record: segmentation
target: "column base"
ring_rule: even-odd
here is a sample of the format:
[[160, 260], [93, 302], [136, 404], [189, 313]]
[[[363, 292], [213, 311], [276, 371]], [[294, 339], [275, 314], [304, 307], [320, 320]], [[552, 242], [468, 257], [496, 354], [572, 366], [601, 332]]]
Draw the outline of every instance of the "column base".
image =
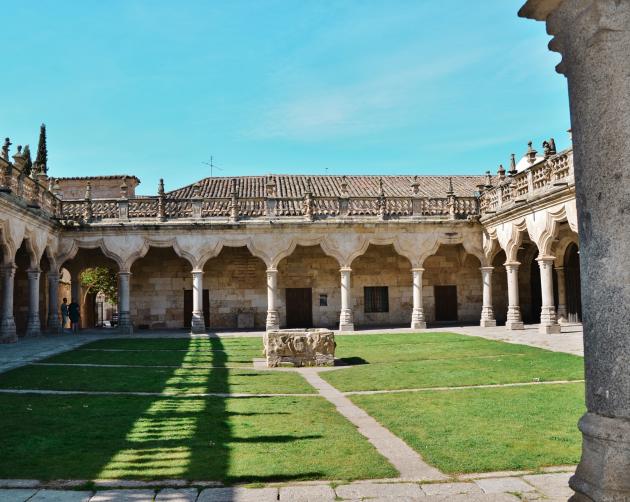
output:
[[133, 325], [131, 321], [130, 314], [127, 312], [123, 313], [119, 313], [118, 333], [121, 334], [129, 335], [133, 334]]
[[47, 331], [52, 334], [57, 334], [61, 332], [61, 323], [58, 317], [54, 317], [54, 318], [49, 317], [47, 321]]
[[524, 325], [522, 321], [508, 321], [510, 320], [506, 321], [505, 328], [508, 330], [522, 330], [524, 329]]
[[427, 325], [425, 321], [413, 321], [412, 319], [411, 325], [411, 329], [426, 329]]
[[191, 334], [202, 334], [206, 332], [205, 322], [204, 319], [203, 314], [193, 313], [191, 321]]
[[494, 319], [481, 319], [480, 322], [480, 327], [496, 327], [496, 320]]
[[266, 327], [267, 331], [280, 329], [279, 318], [278, 312], [275, 310], [267, 310]]
[[13, 318], [8, 320], [4, 320], [0, 321], [0, 343], [14, 343], [18, 341], [15, 323]]
[[340, 324], [339, 327], [339, 331], [345, 331], [343, 332], [353, 331], [355, 330], [353, 322], [348, 324]]
[[625, 500], [630, 500], [630, 478], [628, 474], [630, 470], [630, 420], [626, 419], [605, 417], [594, 413], [586, 413], [580, 420], [578, 426], [583, 436], [582, 457], [575, 474], [569, 481], [569, 485], [577, 493], [570, 500], [574, 502], [592, 501], [605, 502], [615, 502]]
[[41, 323], [38, 315], [28, 318], [26, 329], [24, 337], [33, 337], [41, 335]]
[[548, 334], [557, 334], [561, 333], [561, 328], [559, 324], [555, 324], [545, 325], [541, 324], [539, 327], [539, 333]]

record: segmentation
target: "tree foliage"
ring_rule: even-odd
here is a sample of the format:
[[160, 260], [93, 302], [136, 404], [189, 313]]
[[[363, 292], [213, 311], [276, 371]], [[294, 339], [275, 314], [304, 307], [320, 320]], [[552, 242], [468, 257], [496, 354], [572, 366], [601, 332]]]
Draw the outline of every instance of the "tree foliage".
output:
[[80, 273], [80, 281], [82, 286], [86, 289], [86, 293], [101, 293], [105, 295], [107, 301], [113, 303], [117, 303], [117, 295], [118, 291], [117, 276], [116, 272], [106, 267], [102, 267], [98, 266], [85, 269]]

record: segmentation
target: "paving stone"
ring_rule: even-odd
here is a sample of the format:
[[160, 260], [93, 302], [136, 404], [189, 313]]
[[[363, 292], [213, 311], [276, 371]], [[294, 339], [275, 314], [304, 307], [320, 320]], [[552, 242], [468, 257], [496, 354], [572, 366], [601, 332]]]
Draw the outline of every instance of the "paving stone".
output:
[[280, 495], [279, 500], [282, 502], [308, 502], [331, 501], [335, 500], [335, 492], [329, 485], [317, 485], [315, 486], [300, 486], [284, 487], [280, 488]]
[[0, 500], [3, 502], [24, 502], [34, 495], [38, 491], [34, 489], [0, 489]]
[[447, 495], [470, 494], [483, 493], [481, 489], [474, 483], [437, 483], [433, 484], [424, 484], [420, 486], [426, 495]]
[[508, 494], [493, 494], [472, 493], [468, 494], [444, 495], [427, 496], [424, 500], [426, 502], [523, 502], [520, 498], [514, 495]]
[[424, 495], [418, 484], [409, 483], [380, 483], [361, 482], [337, 486], [335, 489], [337, 496], [346, 499], [377, 499], [381, 500], [394, 499], [398, 500], [405, 499], [413, 500], [423, 498]]
[[513, 477], [508, 477], [504, 478], [491, 478], [476, 480], [475, 483], [486, 493], [523, 493], [535, 491], [535, 488], [521, 479]]
[[234, 487], [226, 488], [211, 488], [203, 490], [199, 495], [197, 502], [275, 502], [278, 498], [278, 489], [274, 488], [254, 488]]
[[196, 502], [198, 495], [198, 490], [194, 488], [186, 489], [177, 489], [170, 488], [159, 491], [155, 499], [155, 502]]
[[152, 502], [155, 495], [155, 490], [144, 490], [124, 489], [122, 490], [106, 490], [97, 492], [89, 502]]
[[0, 479], [0, 487], [7, 488], [36, 488], [40, 486], [40, 481], [33, 479]]
[[29, 499], [29, 502], [88, 502], [91, 498], [94, 492], [88, 491], [57, 490], [43, 489], [37, 492], [33, 497]]
[[573, 495], [574, 493], [568, 485], [568, 482], [573, 473], [555, 473], [551, 474], [529, 475], [523, 477], [523, 479], [535, 487], [539, 491], [549, 497], [554, 497], [567, 499]]

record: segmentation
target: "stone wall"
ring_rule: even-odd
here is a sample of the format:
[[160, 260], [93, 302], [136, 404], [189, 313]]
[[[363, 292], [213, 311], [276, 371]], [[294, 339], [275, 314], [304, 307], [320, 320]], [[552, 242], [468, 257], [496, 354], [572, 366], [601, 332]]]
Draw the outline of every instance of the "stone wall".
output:
[[133, 264], [130, 286], [130, 312], [134, 325], [137, 329], [148, 328], [154, 329], [163, 328], [184, 328], [184, 289], [192, 289], [192, 281], [191, 268], [187, 261], [177, 256], [171, 248], [151, 248], [148, 253]]
[[[87, 183], [90, 182], [91, 186], [91, 195], [93, 199], [104, 198], [120, 198], [120, 187], [123, 182], [123, 176], [113, 176], [111, 177], [89, 177], [67, 178], [58, 178], [56, 180], [61, 192], [62, 198], [66, 200], [73, 200], [84, 199], [86, 192]], [[136, 178], [127, 177], [126, 180], [128, 197], [135, 197], [135, 189], [139, 182]]]
[[[242, 328], [264, 329], [265, 325], [267, 304], [266, 275], [266, 267], [263, 261], [253, 256], [246, 247], [224, 247], [218, 256], [209, 260], [204, 267], [204, 288], [209, 290], [210, 313], [209, 314], [210, 328], [237, 328], [240, 313]], [[250, 318], [253, 314], [253, 327], [249, 322]]]
[[423, 286], [423, 300], [425, 316], [428, 322], [435, 321], [435, 304], [434, 285], [453, 285], [457, 287], [457, 312], [459, 321], [470, 322], [478, 322], [480, 318], [482, 302], [482, 285], [479, 259], [466, 253], [461, 245], [454, 246], [444, 245], [438, 249], [436, 254], [429, 257], [424, 261]]
[[[412, 295], [412, 281], [411, 266], [410, 261], [396, 253], [392, 245], [370, 245], [364, 254], [354, 260], [352, 264], [352, 294], [355, 326], [406, 325], [410, 323], [413, 304]], [[384, 286], [388, 287], [389, 312], [383, 313], [365, 313], [364, 287]]]

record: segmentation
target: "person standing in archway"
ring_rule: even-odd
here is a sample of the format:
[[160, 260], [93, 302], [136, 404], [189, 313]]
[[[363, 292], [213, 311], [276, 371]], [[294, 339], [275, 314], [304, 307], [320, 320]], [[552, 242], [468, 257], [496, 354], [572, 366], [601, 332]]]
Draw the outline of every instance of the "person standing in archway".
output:
[[80, 317], [80, 307], [78, 303], [73, 300], [68, 307], [68, 313], [70, 320], [71, 326], [71, 330], [73, 334], [78, 334], [79, 323]]
[[63, 299], [60, 310], [61, 310], [62, 324], [61, 323], [62, 333], [65, 332], [69, 316], [69, 306], [67, 302], [67, 298], [63, 298]]

